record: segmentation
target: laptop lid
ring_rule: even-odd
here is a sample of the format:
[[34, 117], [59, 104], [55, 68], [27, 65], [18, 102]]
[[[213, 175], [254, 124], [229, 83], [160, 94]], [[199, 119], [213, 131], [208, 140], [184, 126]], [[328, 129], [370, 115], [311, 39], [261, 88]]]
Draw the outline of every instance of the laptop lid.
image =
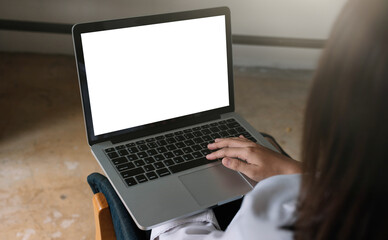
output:
[[89, 144], [110, 140], [114, 142], [148, 135], [217, 117], [223, 113], [234, 111], [233, 80], [233, 71], [231, 41], [230, 12], [227, 7], [184, 12], [80, 24], [73, 26], [73, 38], [88, 140]]

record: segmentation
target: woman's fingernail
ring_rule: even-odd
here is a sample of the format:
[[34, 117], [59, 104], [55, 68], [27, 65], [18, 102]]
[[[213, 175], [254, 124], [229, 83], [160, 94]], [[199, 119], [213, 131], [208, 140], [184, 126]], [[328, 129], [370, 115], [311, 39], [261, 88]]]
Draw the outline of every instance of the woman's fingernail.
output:
[[230, 162], [231, 161], [227, 158], [224, 158], [222, 161], [225, 166], [229, 166]]

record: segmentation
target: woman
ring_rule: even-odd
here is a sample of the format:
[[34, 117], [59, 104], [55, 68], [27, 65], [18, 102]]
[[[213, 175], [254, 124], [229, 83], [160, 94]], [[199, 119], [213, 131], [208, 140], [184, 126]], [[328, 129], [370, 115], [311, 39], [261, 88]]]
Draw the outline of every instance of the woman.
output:
[[350, 0], [342, 12], [333, 30], [315, 76], [305, 115], [302, 158], [302, 175], [294, 174], [300, 172], [299, 163], [255, 144], [244, 138], [218, 139], [208, 148], [216, 151], [206, 157], [210, 160], [223, 157], [222, 163], [227, 167], [244, 173], [251, 178], [260, 182], [245, 198], [239, 211], [225, 232], [219, 231], [212, 211], [189, 218], [163, 225], [152, 230], [152, 239], [319, 239], [387, 239], [388, 233], [385, 217], [388, 213], [388, 181], [385, 177], [388, 169], [388, 125], [388, 0]]

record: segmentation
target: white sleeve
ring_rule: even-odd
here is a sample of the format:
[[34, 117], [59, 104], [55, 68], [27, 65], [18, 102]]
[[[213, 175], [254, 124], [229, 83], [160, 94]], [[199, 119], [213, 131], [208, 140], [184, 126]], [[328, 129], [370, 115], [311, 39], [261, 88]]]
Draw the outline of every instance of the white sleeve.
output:
[[230, 224], [225, 232], [219, 230], [218, 224], [212, 210], [190, 217], [168, 223], [154, 228], [151, 233], [151, 240], [159, 240], [182, 239], [186, 240], [235, 239], [245, 239], [263, 239], [267, 240], [276, 239], [292, 239], [293, 235], [291, 231], [281, 229], [281, 227], [286, 225], [291, 224], [295, 221], [295, 211], [297, 200], [299, 193], [300, 177], [299, 173], [294, 175], [279, 175], [268, 178], [259, 182], [251, 192], [246, 195], [240, 209]]

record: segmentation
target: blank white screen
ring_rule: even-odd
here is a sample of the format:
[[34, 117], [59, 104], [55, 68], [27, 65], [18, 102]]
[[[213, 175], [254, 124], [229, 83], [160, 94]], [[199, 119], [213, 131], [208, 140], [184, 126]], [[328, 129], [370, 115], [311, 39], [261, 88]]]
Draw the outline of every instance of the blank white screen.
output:
[[81, 34], [93, 125], [95, 135], [107, 133], [209, 110], [229, 105], [226, 35], [224, 15], [190, 20], [95, 32]]

